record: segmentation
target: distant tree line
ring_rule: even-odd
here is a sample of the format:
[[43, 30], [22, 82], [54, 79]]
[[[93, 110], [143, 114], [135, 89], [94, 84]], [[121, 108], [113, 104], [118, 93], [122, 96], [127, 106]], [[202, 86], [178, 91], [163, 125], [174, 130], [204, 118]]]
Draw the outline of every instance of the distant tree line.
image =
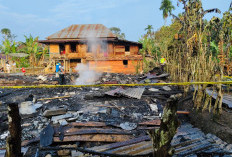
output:
[[4, 28], [0, 30], [3, 38], [2, 42], [0, 46], [0, 52], [3, 54], [20, 53], [24, 53], [29, 55], [26, 57], [12, 57], [12, 59], [16, 61], [18, 67], [25, 67], [32, 66], [36, 66], [45, 59], [45, 56], [48, 56], [48, 49], [47, 47], [42, 45], [37, 42], [38, 41], [38, 37], [35, 37], [35, 38], [31, 35], [27, 36], [23, 36], [25, 37], [25, 41], [21, 41], [17, 42], [15, 41], [16, 35], [12, 34], [10, 29], [6, 28]]

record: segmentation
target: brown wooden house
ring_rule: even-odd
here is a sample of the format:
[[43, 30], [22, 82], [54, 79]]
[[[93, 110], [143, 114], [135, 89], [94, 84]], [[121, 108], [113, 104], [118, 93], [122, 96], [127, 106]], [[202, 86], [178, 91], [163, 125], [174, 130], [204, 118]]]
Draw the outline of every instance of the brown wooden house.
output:
[[75, 70], [75, 67], [80, 63], [84, 63], [88, 65], [90, 69], [92, 69], [103, 72], [122, 73], [131, 74], [136, 72], [136, 66], [139, 72], [142, 70], [142, 57], [139, 53], [139, 49], [143, 47], [140, 43], [124, 40], [118, 39], [108, 28], [101, 24], [88, 24], [84, 25], [72, 25], [58, 32], [47, 37], [47, 40], [41, 40], [38, 42], [49, 45], [50, 59], [50, 68], [55, 72], [55, 64], [58, 62], [63, 61], [66, 72]]

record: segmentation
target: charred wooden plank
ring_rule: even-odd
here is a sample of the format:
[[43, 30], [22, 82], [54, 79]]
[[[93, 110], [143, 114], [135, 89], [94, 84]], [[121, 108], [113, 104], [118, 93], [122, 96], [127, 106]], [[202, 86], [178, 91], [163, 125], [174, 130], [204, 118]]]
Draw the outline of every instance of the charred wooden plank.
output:
[[137, 130], [152, 130], [159, 129], [159, 126], [155, 127], [148, 127], [144, 126], [140, 126], [135, 129]]
[[69, 125], [73, 126], [84, 127], [103, 127], [108, 126], [103, 122], [73, 122]]
[[55, 137], [53, 138], [54, 142], [69, 142], [81, 141], [98, 142], [121, 142], [129, 140], [133, 138], [133, 136], [129, 135], [116, 135], [100, 134], [96, 134], [92, 135], [79, 135], [65, 136], [63, 140], [63, 141], [60, 140], [59, 137]]
[[155, 119], [157, 120], [146, 121], [138, 124], [141, 125], [154, 126], [159, 126], [161, 124], [161, 120], [159, 119]]
[[117, 148], [129, 145], [134, 144], [145, 141], [150, 140], [150, 137], [148, 136], [140, 136], [142, 137], [135, 138], [127, 141], [115, 143], [107, 145], [102, 146], [98, 146], [90, 148], [90, 150], [95, 150], [101, 152], [106, 151], [108, 150]]
[[129, 152], [128, 153], [129, 155], [133, 155], [144, 154], [146, 151], [146, 154], [152, 153], [153, 151], [153, 147], [151, 143], [149, 143], [145, 145], [136, 149]]
[[22, 148], [23, 147], [27, 146], [31, 144], [40, 142], [40, 138], [38, 136], [37, 138], [30, 140], [24, 140], [21, 144]]
[[138, 143], [134, 144], [121, 147], [114, 149], [113, 149], [106, 151], [106, 153], [119, 154], [124, 155], [122, 154], [128, 155], [132, 155], [140, 153], [138, 152], [143, 152], [147, 147], [151, 148], [152, 151], [152, 145], [151, 141], [145, 141]]
[[177, 111], [177, 114], [186, 114], [187, 115], [191, 113], [188, 111]]
[[[127, 155], [123, 154], [125, 155], [116, 154], [112, 154], [104, 152], [100, 152], [92, 150], [82, 148], [78, 147], [76, 148], [66, 148], [64, 149], [71, 150], [78, 150], [78, 151], [94, 155], [106, 156], [115, 157], [141, 157], [141, 155]], [[54, 150], [60, 150], [65, 148], [57, 147], [46, 147], [44, 148], [40, 148], [40, 150], [45, 150], [49, 151]], [[145, 155], [151, 157], [152, 157], [152, 154], [147, 154], [149, 155]]]
[[[93, 134], [111, 134], [124, 135], [128, 135], [136, 133], [136, 131], [127, 131], [119, 129], [107, 129], [97, 128], [85, 129], [71, 128], [67, 130], [64, 133], [64, 135], [69, 135], [67, 136], [74, 135], [78, 135]], [[59, 136], [58, 132], [56, 135], [55, 133], [55, 136]]]

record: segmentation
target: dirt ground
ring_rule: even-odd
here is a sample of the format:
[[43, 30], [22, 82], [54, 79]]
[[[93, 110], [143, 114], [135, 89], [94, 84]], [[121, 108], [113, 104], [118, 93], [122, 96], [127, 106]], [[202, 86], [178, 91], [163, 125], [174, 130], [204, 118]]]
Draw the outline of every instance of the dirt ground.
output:
[[209, 133], [213, 134], [217, 136], [223, 140], [228, 143], [232, 143], [232, 110], [228, 109], [224, 106], [222, 114], [220, 116], [216, 116], [209, 112], [208, 110], [203, 112], [201, 111], [197, 111], [192, 107], [194, 107], [193, 102], [192, 100], [189, 100], [178, 106], [182, 109], [189, 110], [190, 112], [189, 117], [191, 124], [200, 129], [205, 133]]

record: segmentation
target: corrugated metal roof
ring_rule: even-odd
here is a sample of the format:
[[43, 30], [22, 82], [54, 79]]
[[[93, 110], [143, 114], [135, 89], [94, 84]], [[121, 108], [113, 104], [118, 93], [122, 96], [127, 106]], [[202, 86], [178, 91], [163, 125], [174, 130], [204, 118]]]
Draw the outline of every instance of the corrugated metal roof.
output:
[[[174, 147], [175, 151], [174, 157], [185, 156], [197, 156], [197, 154], [205, 153], [211, 153], [216, 155], [212, 155], [214, 156], [220, 156], [217, 153], [227, 154], [231, 154], [232, 150], [232, 144], [228, 144], [216, 136], [211, 134], [209, 134], [205, 135], [200, 129], [196, 128], [194, 128], [191, 124], [187, 123], [183, 124], [178, 128], [177, 133], [173, 138], [173, 139], [171, 143], [172, 147]], [[143, 136], [138, 138], [127, 141], [110, 144], [100, 146], [96, 146], [88, 149], [97, 152], [102, 152], [100, 153], [105, 154], [124, 155], [139, 156], [151, 154], [153, 151], [152, 142], [147, 140], [150, 140], [149, 136]]]
[[120, 87], [118, 88], [117, 88], [114, 90], [112, 90], [104, 93], [111, 96], [115, 96], [119, 94], [119, 95], [123, 95], [128, 97], [133, 98], [141, 99], [143, 93], [145, 89], [146, 88], [132, 88], [124, 89]]
[[75, 25], [72, 25], [57, 32], [47, 37], [47, 39], [72, 39], [89, 38], [116, 38], [116, 34], [115, 36], [108, 28], [101, 24], [79, 24]]

